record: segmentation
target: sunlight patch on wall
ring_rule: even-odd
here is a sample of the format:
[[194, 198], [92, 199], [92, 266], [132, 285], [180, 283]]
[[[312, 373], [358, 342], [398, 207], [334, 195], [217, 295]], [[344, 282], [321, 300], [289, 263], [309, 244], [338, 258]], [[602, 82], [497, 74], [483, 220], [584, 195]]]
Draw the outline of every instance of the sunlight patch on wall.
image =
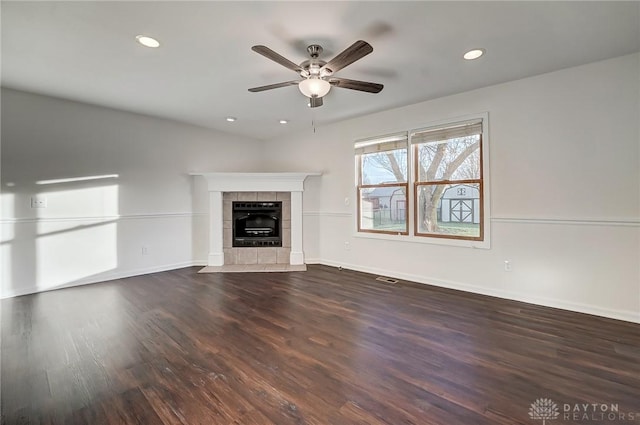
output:
[[38, 236], [36, 243], [37, 279], [37, 288], [42, 290], [66, 284], [113, 269], [117, 267], [117, 223], [111, 222], [107, 224], [99, 223], [79, 225], [75, 228]]
[[[13, 218], [15, 205], [14, 204], [14, 199], [15, 197], [13, 193], [2, 193], [0, 196], [0, 204], [1, 218], [4, 220], [9, 220]], [[3, 222], [0, 235], [1, 242], [3, 243], [11, 241], [14, 237], [14, 227], [12, 223], [7, 222]]]
[[41, 180], [36, 182], [37, 185], [45, 185], [65, 183], [76, 182], [89, 181], [107, 179], [117, 178], [120, 176], [117, 174], [109, 174], [107, 175], [86, 176], [80, 177], [74, 177], [55, 179], [45, 180]]
[[12, 256], [11, 245], [7, 243], [3, 243], [0, 247], [0, 298], [2, 298], [6, 292], [6, 286], [12, 279]]
[[42, 211], [37, 223], [37, 234], [35, 243], [36, 283], [38, 290], [46, 290], [76, 282], [115, 269], [118, 265], [117, 245], [118, 185], [103, 186], [46, 192], [48, 200], [48, 208]]
[[[11, 243], [15, 236], [14, 223], [8, 222], [2, 222], [0, 225], [0, 299], [3, 296], [5, 285], [12, 280], [12, 247]], [[0, 204], [1, 218], [6, 219], [13, 218], [15, 205], [14, 204], [14, 193], [2, 193], [0, 196]]]
[[54, 191], [41, 193], [48, 198], [48, 208], [39, 211], [39, 218], [64, 217], [113, 217], [118, 215], [119, 208], [118, 201], [118, 185], [110, 185], [106, 186], [91, 187]]

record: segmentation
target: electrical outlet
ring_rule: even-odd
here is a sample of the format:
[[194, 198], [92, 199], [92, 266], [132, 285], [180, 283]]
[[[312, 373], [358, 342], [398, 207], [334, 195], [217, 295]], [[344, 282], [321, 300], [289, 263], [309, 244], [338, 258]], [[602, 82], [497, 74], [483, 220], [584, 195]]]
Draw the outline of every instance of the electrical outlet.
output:
[[348, 251], [350, 250], [350, 243], [349, 241], [345, 241], [344, 244], [344, 249]]
[[144, 244], [141, 248], [141, 253], [144, 257], [145, 256], [149, 255], [149, 247], [145, 245]]
[[44, 196], [38, 195], [40, 196], [37, 196], [31, 197], [31, 208], [46, 208], [47, 206], [47, 198]]
[[513, 269], [513, 265], [511, 261], [512, 260], [505, 260], [504, 263], [504, 270], [507, 272], [511, 272]]

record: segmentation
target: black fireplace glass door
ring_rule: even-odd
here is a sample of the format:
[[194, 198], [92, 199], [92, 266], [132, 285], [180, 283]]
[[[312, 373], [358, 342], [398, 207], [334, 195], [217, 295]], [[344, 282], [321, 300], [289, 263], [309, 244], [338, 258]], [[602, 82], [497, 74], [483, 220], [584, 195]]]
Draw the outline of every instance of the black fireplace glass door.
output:
[[280, 232], [279, 231], [278, 221], [277, 217], [259, 213], [254, 214], [250, 213], [249, 214], [236, 218], [236, 237], [278, 237]]
[[281, 222], [282, 202], [277, 202], [233, 202], [233, 247], [282, 247], [281, 230]]

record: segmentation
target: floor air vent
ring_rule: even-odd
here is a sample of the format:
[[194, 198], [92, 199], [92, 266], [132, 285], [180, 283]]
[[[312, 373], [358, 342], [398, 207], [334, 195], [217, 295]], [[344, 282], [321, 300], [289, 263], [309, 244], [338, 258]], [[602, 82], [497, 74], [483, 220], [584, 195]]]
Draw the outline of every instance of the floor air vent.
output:
[[380, 276], [379, 276], [375, 278], [377, 279], [375, 280], [383, 282], [385, 283], [394, 284], [398, 283], [398, 280], [393, 279], [391, 278]]

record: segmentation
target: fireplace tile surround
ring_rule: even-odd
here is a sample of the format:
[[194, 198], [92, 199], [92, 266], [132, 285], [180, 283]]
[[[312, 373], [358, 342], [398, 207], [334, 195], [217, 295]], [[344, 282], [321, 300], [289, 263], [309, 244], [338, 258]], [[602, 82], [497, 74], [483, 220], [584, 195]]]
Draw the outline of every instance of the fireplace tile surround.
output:
[[[209, 194], [209, 254], [206, 269], [216, 269], [227, 268], [231, 271], [255, 271], [259, 270], [284, 271], [304, 269], [304, 254], [302, 248], [302, 197], [305, 179], [310, 176], [320, 176], [322, 173], [308, 172], [304, 173], [285, 172], [281, 173], [189, 173], [193, 176], [203, 176], [207, 182]], [[237, 201], [282, 201], [282, 239], [283, 244], [282, 248], [268, 247], [232, 247], [232, 202]]]
[[[289, 258], [291, 250], [291, 199], [290, 192], [223, 192], [223, 243], [224, 265], [272, 264], [289, 264]], [[273, 201], [282, 201], [282, 247], [261, 247], [257, 248], [249, 247], [232, 247], [233, 232], [232, 211], [232, 203], [235, 201], [264, 201], [268, 202]]]

